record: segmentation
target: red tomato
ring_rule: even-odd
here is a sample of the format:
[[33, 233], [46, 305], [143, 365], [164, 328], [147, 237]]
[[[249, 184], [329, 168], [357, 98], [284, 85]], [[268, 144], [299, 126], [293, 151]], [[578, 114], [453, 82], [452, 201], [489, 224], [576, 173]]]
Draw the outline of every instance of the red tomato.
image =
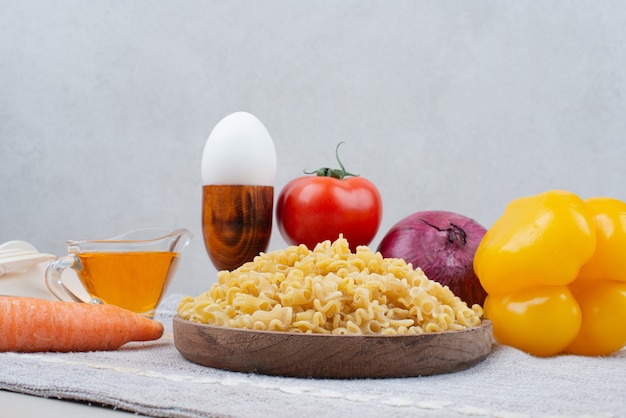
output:
[[317, 243], [327, 240], [335, 241], [342, 233], [353, 251], [358, 245], [367, 245], [374, 239], [382, 218], [382, 200], [376, 186], [364, 177], [352, 177], [341, 179], [323, 176], [297, 177], [285, 185], [279, 196], [276, 205], [276, 217], [278, 229], [287, 243], [291, 245], [305, 244], [311, 251]]

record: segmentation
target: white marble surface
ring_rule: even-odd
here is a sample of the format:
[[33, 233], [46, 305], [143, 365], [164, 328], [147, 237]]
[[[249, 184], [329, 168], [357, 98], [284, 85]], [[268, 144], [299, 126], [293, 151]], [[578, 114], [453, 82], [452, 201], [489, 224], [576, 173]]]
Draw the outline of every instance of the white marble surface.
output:
[[[584, 196], [609, 195], [626, 200], [624, 156], [626, 152], [626, 9], [620, 1], [408, 1], [224, 1], [100, 0], [0, 1], [0, 242], [16, 239], [30, 241], [42, 251], [61, 255], [66, 239], [103, 238], [143, 226], [189, 227], [196, 234], [171, 289], [197, 295], [215, 281], [215, 271], [205, 253], [200, 228], [200, 158], [207, 135], [223, 116], [241, 109], [257, 114], [273, 136], [278, 154], [277, 190], [304, 170], [333, 165], [336, 143], [346, 141], [340, 152], [347, 168], [373, 180], [381, 190], [385, 205], [382, 228], [371, 246], [377, 246], [386, 230], [406, 214], [425, 209], [446, 209], [469, 215], [489, 227], [512, 198], [553, 188], [566, 188]], [[270, 250], [286, 244], [275, 229]]]
[[0, 402], [3, 406], [3, 411], [8, 412], [12, 418], [30, 418], [42, 415], [44, 410], [46, 418], [78, 418], [88, 416], [91, 418], [127, 418], [133, 416], [137, 417], [137, 414], [115, 409], [109, 407], [79, 402], [46, 398], [7, 391], [0, 390]]

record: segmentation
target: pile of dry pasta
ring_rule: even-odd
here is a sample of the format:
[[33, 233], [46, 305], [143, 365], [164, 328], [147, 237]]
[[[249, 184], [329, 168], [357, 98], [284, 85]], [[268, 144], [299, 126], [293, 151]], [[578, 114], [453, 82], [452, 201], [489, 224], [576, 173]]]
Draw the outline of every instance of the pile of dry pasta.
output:
[[359, 246], [353, 254], [346, 239], [340, 236], [335, 242], [326, 241], [317, 245], [313, 251], [302, 245], [260, 254], [253, 260], [232, 271], [218, 271], [218, 281], [206, 292], [194, 298], [187, 296], [179, 304], [178, 313], [181, 318], [200, 323], [236, 328], [311, 333], [356, 334], [418, 334], [462, 329], [480, 325], [483, 309], [478, 305], [470, 307], [447, 288], [427, 278], [422, 271], [399, 259], [384, 258], [365, 246]]

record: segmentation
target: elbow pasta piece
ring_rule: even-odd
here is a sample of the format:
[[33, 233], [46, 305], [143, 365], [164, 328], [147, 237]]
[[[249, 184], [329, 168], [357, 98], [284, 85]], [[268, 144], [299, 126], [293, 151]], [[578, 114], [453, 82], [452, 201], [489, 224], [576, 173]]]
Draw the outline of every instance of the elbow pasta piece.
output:
[[238, 308], [241, 312], [245, 313], [252, 314], [256, 313], [257, 311], [261, 312], [270, 310], [272, 306], [268, 300], [264, 300], [258, 297], [247, 294], [241, 293], [237, 293], [234, 297], [232, 301], [233, 307]]
[[183, 298], [178, 308], [180, 318], [199, 323], [235, 328], [306, 333], [344, 334], [407, 335], [459, 330], [480, 325], [483, 311], [480, 305], [469, 306], [451, 292], [449, 288], [427, 278], [422, 271], [401, 259], [386, 258], [365, 246], [359, 246], [353, 254], [347, 241], [341, 235], [336, 241], [319, 243], [312, 251], [302, 245], [260, 254], [234, 271], [218, 271], [218, 280], [209, 290], [194, 298], [189, 296]]

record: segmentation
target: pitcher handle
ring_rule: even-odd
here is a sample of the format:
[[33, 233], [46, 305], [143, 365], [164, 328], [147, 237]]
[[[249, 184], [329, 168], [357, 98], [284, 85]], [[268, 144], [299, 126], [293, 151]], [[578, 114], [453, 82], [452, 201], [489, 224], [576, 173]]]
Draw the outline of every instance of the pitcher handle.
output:
[[61, 256], [49, 263], [45, 273], [45, 281], [48, 288], [52, 294], [60, 300], [64, 301], [86, 303], [83, 299], [74, 294], [63, 282], [61, 277], [64, 270], [70, 268], [75, 269], [81, 267], [80, 259], [75, 255]]

